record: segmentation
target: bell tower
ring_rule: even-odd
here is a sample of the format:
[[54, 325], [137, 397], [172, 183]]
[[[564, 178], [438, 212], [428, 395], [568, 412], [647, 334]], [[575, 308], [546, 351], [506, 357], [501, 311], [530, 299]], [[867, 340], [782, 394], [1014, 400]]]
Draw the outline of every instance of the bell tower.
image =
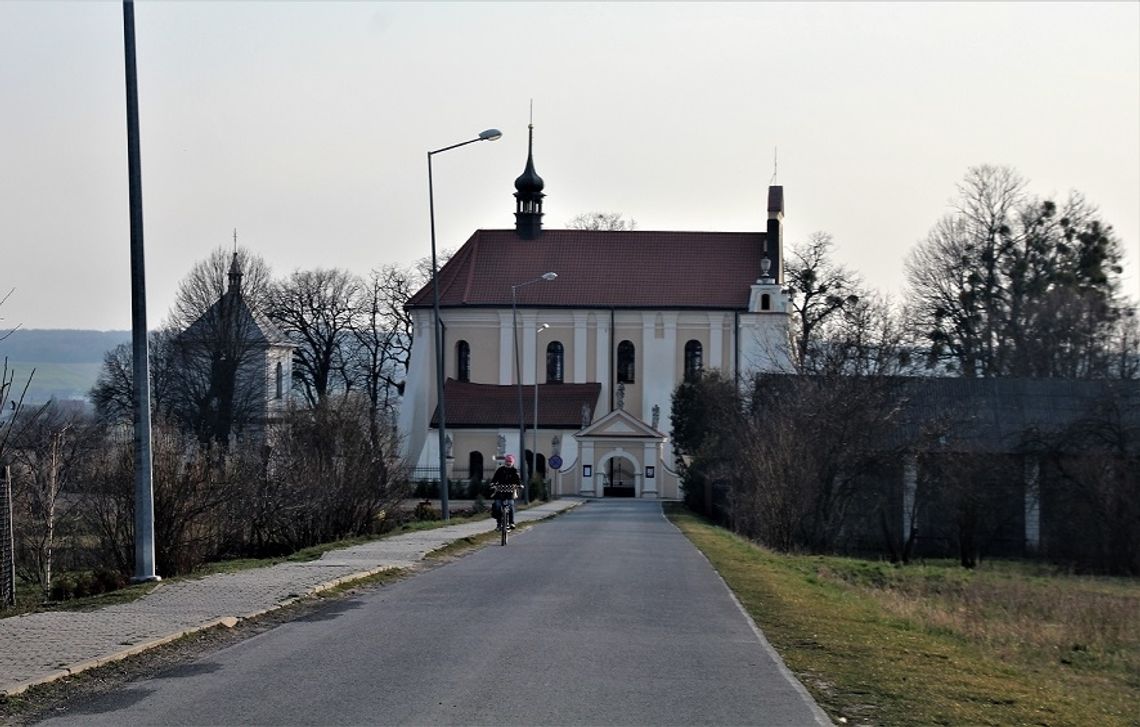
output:
[[537, 239], [542, 233], [542, 213], [544, 180], [535, 172], [533, 157], [533, 122], [527, 126], [529, 130], [528, 147], [528, 156], [524, 172], [515, 181], [516, 217], [516, 233], [523, 239], [530, 240]]

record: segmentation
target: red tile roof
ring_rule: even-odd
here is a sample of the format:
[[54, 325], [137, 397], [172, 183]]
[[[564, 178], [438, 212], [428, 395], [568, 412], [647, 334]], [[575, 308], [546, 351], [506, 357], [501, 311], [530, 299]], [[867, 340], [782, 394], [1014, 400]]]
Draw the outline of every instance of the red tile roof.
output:
[[[444, 391], [446, 407], [447, 428], [518, 427], [518, 390], [516, 385], [500, 385], [480, 384], [447, 379]], [[538, 389], [540, 427], [578, 430], [582, 425], [582, 407], [587, 405], [591, 422], [601, 389], [600, 383], [564, 384], [539, 384]], [[534, 384], [523, 386], [524, 418], [527, 427], [533, 427]], [[433, 415], [431, 426], [438, 427], [438, 415]]]
[[[511, 286], [531, 280], [551, 271], [559, 274], [555, 281], [534, 283], [518, 289], [518, 304], [533, 307], [697, 308], [706, 309], [746, 309], [751, 286], [760, 275], [760, 262], [765, 232], [682, 232], [545, 230], [537, 240], [522, 240], [514, 230], [478, 230], [440, 270], [440, 305], [446, 307], [511, 305]], [[407, 307], [425, 307], [433, 305], [430, 282], [408, 301]]]

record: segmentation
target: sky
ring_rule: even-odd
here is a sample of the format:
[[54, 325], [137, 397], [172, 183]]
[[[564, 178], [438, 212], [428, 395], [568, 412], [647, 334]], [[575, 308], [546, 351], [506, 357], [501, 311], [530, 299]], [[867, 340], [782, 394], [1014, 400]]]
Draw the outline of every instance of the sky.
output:
[[[386, 264], [405, 265], [430, 254], [426, 153], [498, 128], [504, 137], [435, 155], [433, 165], [438, 248], [457, 249], [475, 230], [513, 227], [513, 182], [525, 165], [528, 121], [532, 102], [536, 169], [546, 182], [545, 226], [556, 229], [584, 211], [620, 212], [643, 230], [763, 230], [768, 186], [774, 178], [786, 191], [785, 243], [796, 243], [821, 230], [834, 236], [836, 258], [885, 295], [904, 296], [904, 259], [950, 207], [967, 168], [982, 164], [1013, 166], [1040, 197], [1083, 192], [1115, 229], [1126, 249], [1126, 294], [1140, 298], [1140, 3], [500, 3], [230, 2], [137, 2], [136, 22], [148, 327], [164, 323], [181, 279], [214, 249], [237, 243], [264, 258], [276, 276], [322, 267], [363, 273]], [[115, 2], [14, 2], [0, 2], [0, 298], [0, 328], [130, 329], [130, 256], [122, 6]]]

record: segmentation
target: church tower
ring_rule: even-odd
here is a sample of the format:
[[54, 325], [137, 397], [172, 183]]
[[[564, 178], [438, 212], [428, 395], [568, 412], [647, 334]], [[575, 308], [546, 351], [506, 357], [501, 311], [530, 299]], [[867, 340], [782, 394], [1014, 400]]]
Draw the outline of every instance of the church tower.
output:
[[239, 265], [238, 254], [235, 249], [228, 273], [228, 280], [229, 282], [228, 291], [235, 296], [241, 296], [241, 284], [243, 276]]
[[739, 313], [739, 358], [741, 371], [766, 372], [791, 372], [792, 365], [787, 342], [790, 310], [788, 293], [784, 287], [782, 238], [784, 213], [784, 198], [782, 186], [770, 186], [768, 193], [768, 217], [766, 231], [762, 243], [760, 276], [751, 286], [747, 312]]
[[532, 240], [539, 238], [542, 231], [542, 206], [544, 182], [535, 170], [533, 159], [533, 124], [529, 124], [528, 157], [524, 171], [515, 181], [516, 192], [514, 195], [516, 199], [516, 232], [521, 239]]

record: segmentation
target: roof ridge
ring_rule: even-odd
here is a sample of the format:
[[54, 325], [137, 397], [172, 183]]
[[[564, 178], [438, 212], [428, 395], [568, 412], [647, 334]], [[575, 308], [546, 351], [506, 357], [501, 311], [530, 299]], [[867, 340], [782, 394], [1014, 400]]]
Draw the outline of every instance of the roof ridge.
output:
[[[582, 234], [605, 234], [609, 235], [618, 234], [628, 236], [663, 235], [766, 235], [766, 230], [762, 229], [738, 230], [713, 230], [705, 229], [683, 230], [649, 229], [623, 230], [593, 230], [570, 228], [544, 228], [543, 232]], [[490, 233], [515, 233], [514, 228], [478, 228], [474, 234], [485, 232]]]

